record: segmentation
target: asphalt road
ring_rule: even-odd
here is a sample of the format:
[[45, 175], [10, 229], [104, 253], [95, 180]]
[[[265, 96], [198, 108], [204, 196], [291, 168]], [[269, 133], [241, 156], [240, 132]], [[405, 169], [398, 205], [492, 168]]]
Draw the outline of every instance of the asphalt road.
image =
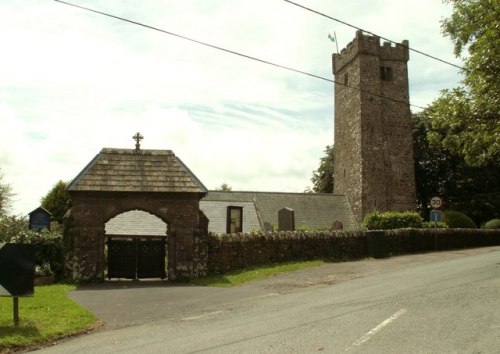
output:
[[[87, 288], [75, 292], [71, 295], [109, 324], [102, 330], [67, 341], [41, 351], [48, 353], [300, 353], [500, 353], [500, 247], [488, 248], [332, 264], [230, 289], [168, 286], [152, 283], [137, 287], [128, 283], [107, 284], [99, 288]], [[126, 312], [135, 305], [147, 312]]]

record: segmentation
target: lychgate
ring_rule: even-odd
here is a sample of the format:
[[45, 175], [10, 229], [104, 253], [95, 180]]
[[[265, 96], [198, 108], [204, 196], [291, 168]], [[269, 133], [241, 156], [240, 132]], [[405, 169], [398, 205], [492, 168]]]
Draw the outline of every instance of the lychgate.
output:
[[[170, 280], [197, 277], [205, 274], [207, 259], [207, 229], [208, 221], [199, 208], [199, 200], [207, 194], [207, 189], [171, 150], [141, 150], [138, 142], [135, 149], [120, 149], [104, 148], [67, 187], [74, 204], [65, 217], [64, 243], [66, 254], [66, 264], [71, 277], [77, 281], [103, 281], [105, 277], [105, 266], [108, 259], [105, 250], [105, 224], [117, 215], [133, 210], [139, 210], [152, 214], [168, 225], [163, 243], [167, 257], [166, 274]], [[147, 274], [157, 274], [162, 277], [162, 269], [152, 269], [149, 264]]]

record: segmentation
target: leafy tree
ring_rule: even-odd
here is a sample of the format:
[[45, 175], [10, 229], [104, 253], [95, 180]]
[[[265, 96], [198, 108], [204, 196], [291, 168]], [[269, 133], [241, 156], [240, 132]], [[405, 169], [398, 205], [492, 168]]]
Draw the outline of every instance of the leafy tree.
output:
[[51, 213], [54, 220], [61, 224], [63, 223], [63, 218], [66, 212], [68, 211], [72, 204], [71, 198], [69, 194], [66, 190], [68, 183], [61, 180], [53, 186], [53, 187], [41, 200], [41, 206]]
[[12, 198], [14, 195], [11, 186], [3, 181], [3, 175], [0, 170], [0, 217], [5, 217], [10, 208], [12, 203]]
[[477, 225], [498, 216], [500, 208], [500, 166], [491, 162], [479, 167], [468, 166], [462, 156], [457, 156], [437, 143], [431, 142], [428, 138], [429, 132], [438, 132], [431, 123], [431, 119], [428, 111], [413, 115], [413, 134], [415, 161], [415, 172], [418, 207], [424, 217], [429, 215], [428, 202], [432, 196], [444, 196], [444, 208], [460, 211], [472, 217]]
[[500, 75], [500, 37], [497, 32], [500, 27], [500, 3], [496, 0], [445, 0], [452, 4], [454, 11], [450, 18], [446, 19], [442, 22], [442, 32], [454, 42], [455, 55], [464, 58], [464, 66], [462, 72], [464, 76], [463, 85], [451, 90], [445, 90], [441, 93], [441, 97], [432, 104], [429, 110], [429, 115], [432, 119], [433, 130], [429, 136], [433, 142], [438, 142], [449, 151], [464, 157], [466, 163], [471, 166], [481, 166], [491, 163], [500, 163]]
[[232, 187], [231, 187], [225, 182], [223, 183], [222, 183], [220, 187], [217, 189], [215, 190], [220, 191], [224, 191], [228, 192], [232, 191]]
[[22, 232], [26, 232], [29, 228], [29, 224], [27, 216], [20, 216], [10, 215], [6, 216], [0, 217], [0, 243], [9, 241], [16, 235]]
[[333, 173], [334, 171], [334, 146], [327, 145], [324, 151], [325, 155], [320, 159], [320, 165], [317, 170], [313, 171], [313, 175], [311, 179], [313, 186], [313, 192], [318, 193], [333, 193], [334, 181]]

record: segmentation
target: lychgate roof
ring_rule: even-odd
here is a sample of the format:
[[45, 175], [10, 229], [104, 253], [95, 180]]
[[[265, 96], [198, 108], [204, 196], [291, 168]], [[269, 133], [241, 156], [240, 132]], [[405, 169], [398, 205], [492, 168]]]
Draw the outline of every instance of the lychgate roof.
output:
[[206, 193], [207, 189], [201, 182], [177, 156], [170, 150], [143, 150], [104, 148], [80, 173], [70, 184], [66, 190], [71, 191], [91, 191], [114, 192], [177, 192]]

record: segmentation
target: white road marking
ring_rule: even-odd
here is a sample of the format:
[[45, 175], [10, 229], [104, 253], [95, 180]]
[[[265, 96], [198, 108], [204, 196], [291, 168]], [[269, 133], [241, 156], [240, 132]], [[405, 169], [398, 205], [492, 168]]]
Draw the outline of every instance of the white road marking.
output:
[[401, 309], [391, 316], [372, 329], [356, 341], [350, 346], [345, 349], [345, 351], [346, 351], [353, 347], [358, 346], [359, 346], [367, 341], [372, 337], [378, 332], [388, 325], [394, 321], [399, 317], [408, 311], [405, 309]]

